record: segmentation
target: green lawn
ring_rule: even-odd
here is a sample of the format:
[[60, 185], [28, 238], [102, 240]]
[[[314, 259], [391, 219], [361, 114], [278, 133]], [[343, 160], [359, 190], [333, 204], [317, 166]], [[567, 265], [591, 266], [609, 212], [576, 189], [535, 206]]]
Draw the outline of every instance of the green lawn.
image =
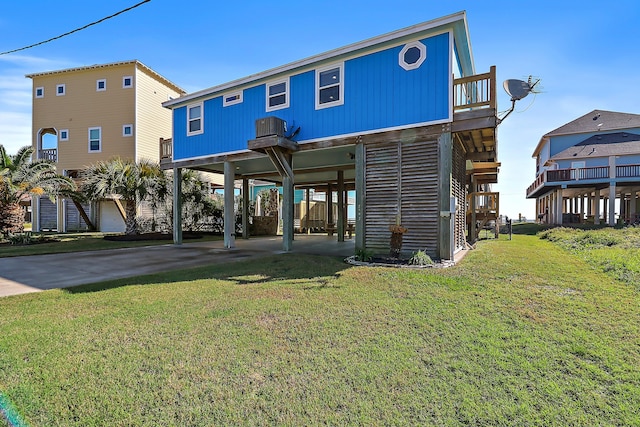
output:
[[352, 267], [332, 258], [284, 254], [257, 260], [0, 299], [0, 391], [31, 426], [92, 426], [327, 425], [640, 426], [640, 298], [636, 287], [605, 274], [579, 256], [536, 236], [515, 234], [512, 239], [483, 241], [456, 267], [444, 270], [416, 270]]

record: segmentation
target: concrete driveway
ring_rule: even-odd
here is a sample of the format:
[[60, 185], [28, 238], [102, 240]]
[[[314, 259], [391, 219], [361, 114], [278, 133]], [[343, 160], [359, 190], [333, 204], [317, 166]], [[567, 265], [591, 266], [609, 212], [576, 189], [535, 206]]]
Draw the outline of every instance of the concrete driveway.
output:
[[[224, 249], [222, 241], [187, 243], [179, 246], [171, 244], [156, 246], [85, 252], [0, 258], [0, 297], [52, 289], [69, 287], [109, 280], [213, 264], [226, 263], [254, 257], [282, 253], [282, 240], [278, 237], [237, 240], [235, 249]], [[301, 235], [295, 237], [292, 253], [299, 253], [346, 257], [354, 254], [354, 241], [337, 242], [335, 237], [328, 237], [324, 235]]]

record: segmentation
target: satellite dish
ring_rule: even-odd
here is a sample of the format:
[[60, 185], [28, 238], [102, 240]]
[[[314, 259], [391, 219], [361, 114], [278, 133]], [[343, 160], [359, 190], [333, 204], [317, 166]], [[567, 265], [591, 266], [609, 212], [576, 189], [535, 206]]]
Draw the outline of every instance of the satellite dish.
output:
[[511, 98], [512, 101], [520, 100], [526, 97], [533, 89], [531, 85], [527, 82], [521, 80], [513, 79], [509, 79], [504, 81], [503, 86], [506, 92]]
[[498, 118], [498, 125], [515, 109], [515, 102], [526, 97], [529, 93], [534, 92], [535, 87], [540, 81], [539, 79], [532, 83], [533, 79], [531, 75], [527, 81], [525, 81], [514, 79], [508, 79], [503, 82], [503, 86], [507, 94], [511, 97], [512, 105], [510, 109], [505, 112], [507, 114], [501, 113], [504, 115]]

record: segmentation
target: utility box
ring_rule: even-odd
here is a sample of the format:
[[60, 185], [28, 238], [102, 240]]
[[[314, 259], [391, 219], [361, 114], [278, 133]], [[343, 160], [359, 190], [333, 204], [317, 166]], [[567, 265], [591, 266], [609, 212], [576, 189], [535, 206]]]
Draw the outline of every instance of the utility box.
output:
[[256, 131], [256, 138], [271, 136], [277, 136], [284, 137], [286, 132], [286, 122], [279, 118], [274, 116], [266, 117], [265, 118], [257, 119], [255, 123]]

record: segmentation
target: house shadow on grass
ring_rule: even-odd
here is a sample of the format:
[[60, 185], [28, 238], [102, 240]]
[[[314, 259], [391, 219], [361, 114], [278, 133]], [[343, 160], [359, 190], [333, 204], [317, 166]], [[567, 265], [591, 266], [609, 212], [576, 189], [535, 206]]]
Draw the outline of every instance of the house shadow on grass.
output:
[[239, 260], [223, 262], [217, 262], [204, 266], [99, 282], [60, 289], [64, 292], [72, 294], [98, 292], [133, 285], [154, 285], [202, 280], [218, 280], [231, 282], [239, 286], [246, 286], [257, 285], [274, 281], [285, 281], [300, 282], [304, 290], [315, 290], [325, 288], [333, 278], [339, 277], [342, 271], [354, 267], [345, 263], [343, 258], [326, 256], [287, 253], [285, 254], [251, 257], [243, 257]]

